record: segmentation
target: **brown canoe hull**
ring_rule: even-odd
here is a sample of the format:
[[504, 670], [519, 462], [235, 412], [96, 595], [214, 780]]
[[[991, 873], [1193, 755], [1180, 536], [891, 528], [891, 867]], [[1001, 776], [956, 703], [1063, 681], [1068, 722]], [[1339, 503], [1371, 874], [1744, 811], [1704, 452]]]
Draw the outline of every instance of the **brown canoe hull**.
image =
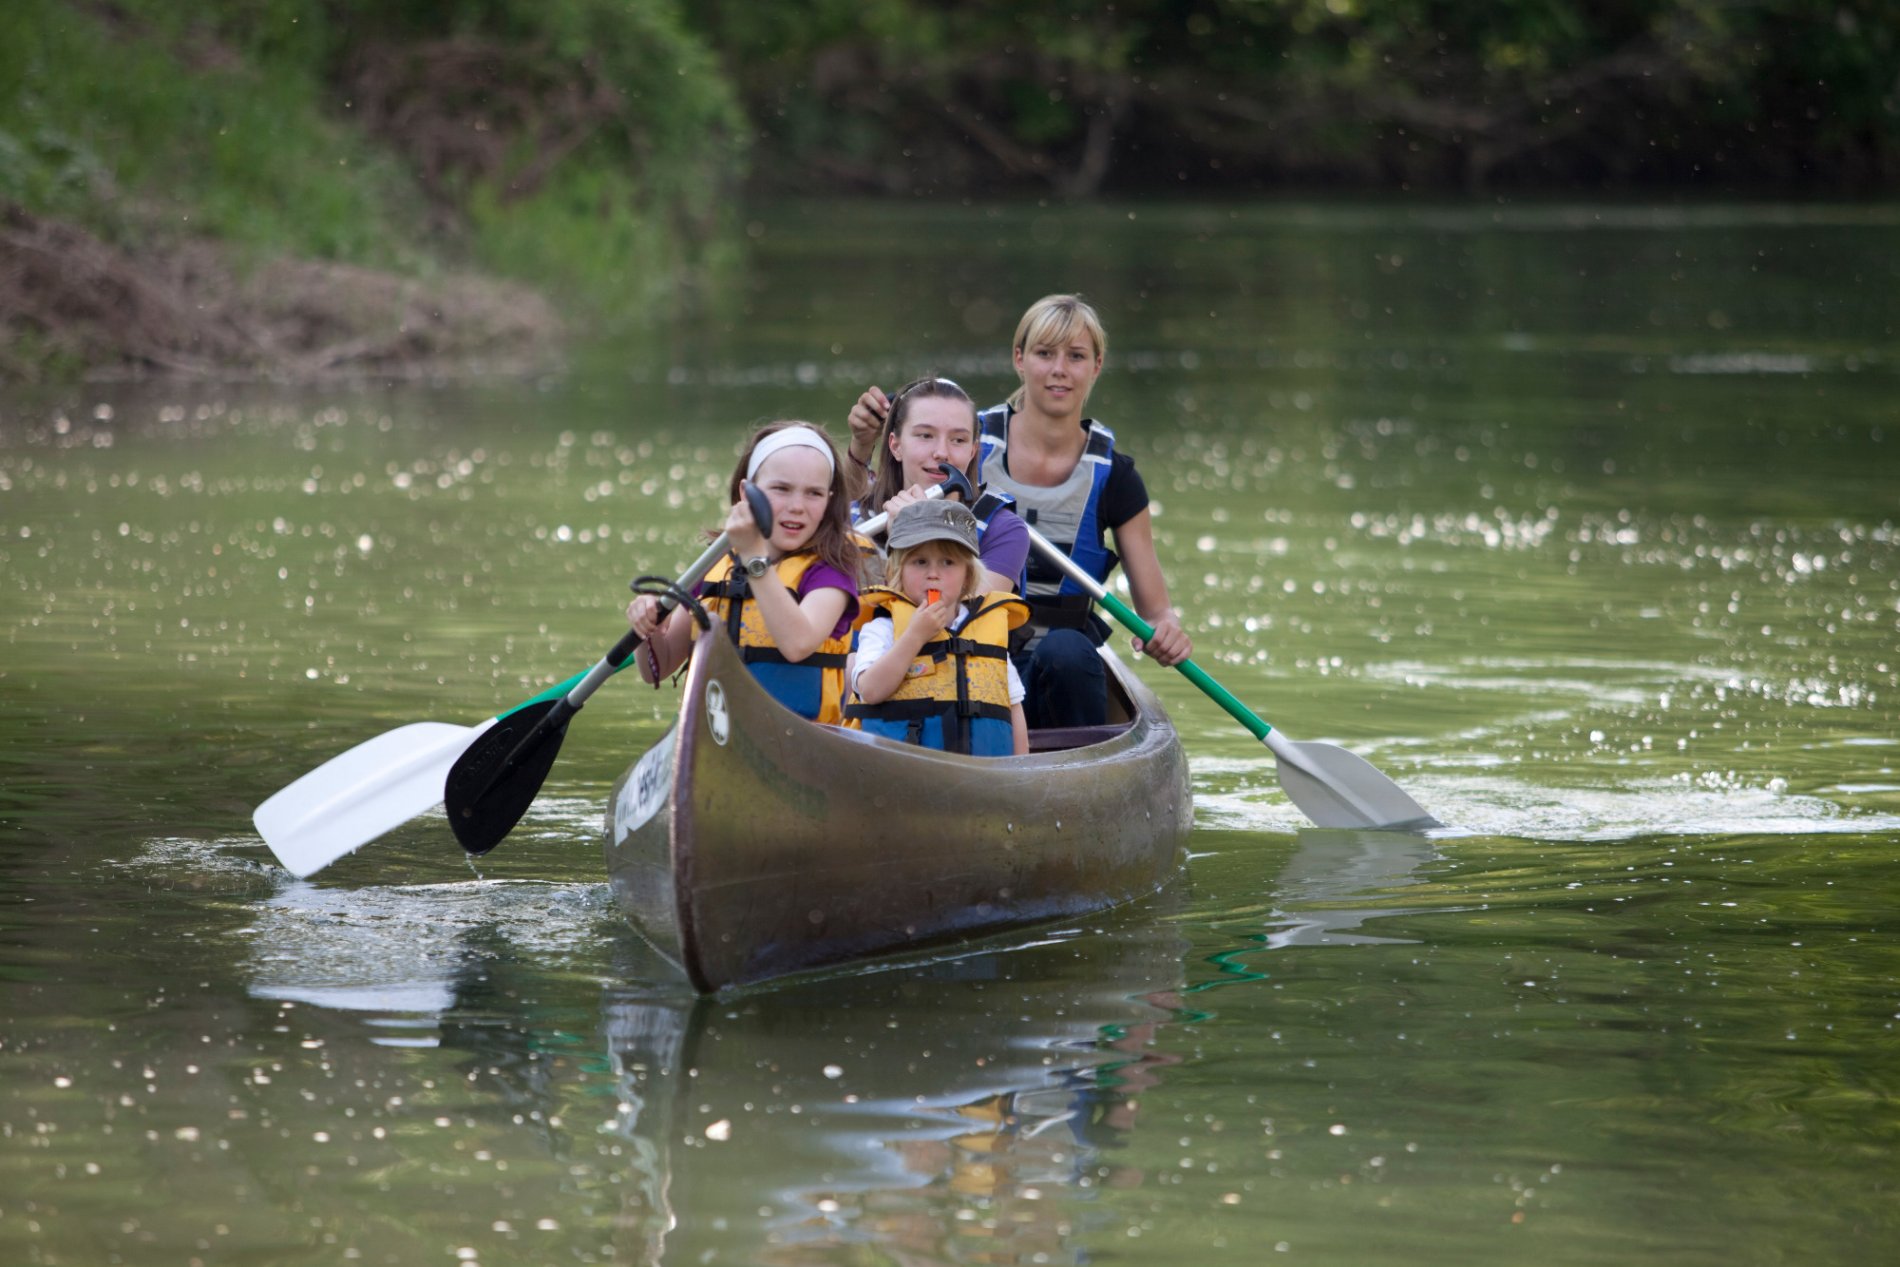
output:
[[1178, 736], [1154, 697], [1107, 651], [1113, 727], [1077, 736], [1099, 741], [1022, 758], [984, 759], [951, 755], [807, 722], [779, 705], [757, 685], [722, 632], [702, 637], [684, 682], [681, 719], [615, 786], [607, 814], [606, 862], [615, 899], [639, 933], [702, 993], [1096, 910], [1153, 892], [1183, 865], [1192, 811], [1187, 766]]

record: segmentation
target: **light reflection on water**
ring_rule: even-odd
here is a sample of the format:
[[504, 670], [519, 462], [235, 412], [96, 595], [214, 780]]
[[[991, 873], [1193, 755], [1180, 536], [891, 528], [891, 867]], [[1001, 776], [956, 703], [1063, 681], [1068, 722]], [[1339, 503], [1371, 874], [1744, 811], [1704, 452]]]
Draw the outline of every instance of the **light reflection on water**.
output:
[[[551, 388], [262, 390], [145, 386], [0, 401], [0, 1055], [0, 1254], [8, 1261], [549, 1262], [1256, 1261], [1271, 1248], [1322, 1262], [1874, 1262], [1895, 1237], [1894, 848], [1900, 841], [1900, 571], [1891, 494], [1893, 287], [1842, 282], [1897, 267], [1879, 209], [1261, 211], [1185, 207], [1133, 219], [1077, 208], [1045, 262], [994, 246], [1044, 212], [918, 216], [896, 238], [784, 213], [769, 282], [699, 331]], [[742, 421], [788, 413], [834, 422], [860, 386], [935, 369], [1001, 395], [1007, 318], [980, 308], [1001, 274], [1050, 289], [1092, 276], [1113, 337], [1100, 408], [1150, 478], [1159, 544], [1210, 670], [1277, 727], [1360, 751], [1452, 827], [1427, 837], [1313, 831], [1284, 800], [1267, 754], [1177, 679], [1148, 667], [1190, 749], [1198, 821], [1189, 873], [1154, 900], [1086, 923], [705, 1002], [663, 989], [607, 898], [595, 835], [610, 780], [665, 725], [674, 694], [616, 681], [577, 719], [546, 793], [506, 844], [471, 866], [433, 813], [299, 884], [277, 872], [246, 824], [261, 797], [354, 741], [416, 719], [473, 723], [592, 662], [619, 632], [625, 579], [696, 554]], [[895, 331], [884, 295], [944, 293]], [[921, 261], [892, 246], [923, 228], [944, 248]]]

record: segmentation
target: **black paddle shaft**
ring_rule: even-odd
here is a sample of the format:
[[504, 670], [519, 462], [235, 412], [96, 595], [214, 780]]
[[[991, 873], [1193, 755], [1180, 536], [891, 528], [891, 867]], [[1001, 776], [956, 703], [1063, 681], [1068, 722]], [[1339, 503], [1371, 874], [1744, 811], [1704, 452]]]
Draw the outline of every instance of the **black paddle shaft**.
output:
[[[467, 853], [476, 857], [489, 851], [513, 829], [538, 794], [565, 739], [568, 724], [597, 686], [621, 667], [645, 639], [631, 628], [616, 642], [582, 684], [564, 696], [536, 702], [502, 717], [453, 765], [445, 782], [445, 801], [452, 830]], [[748, 481], [740, 486], [760, 532], [770, 536], [772, 508], [764, 492]], [[682, 589], [699, 578], [682, 576]]]
[[[488, 851], [511, 831], [537, 795], [565, 739], [568, 723], [586, 702], [574, 700], [574, 693], [529, 705], [503, 717], [451, 768], [444, 790], [452, 828], [466, 852], [477, 856]], [[616, 672], [645, 640], [631, 629], [608, 651], [601, 664]]]

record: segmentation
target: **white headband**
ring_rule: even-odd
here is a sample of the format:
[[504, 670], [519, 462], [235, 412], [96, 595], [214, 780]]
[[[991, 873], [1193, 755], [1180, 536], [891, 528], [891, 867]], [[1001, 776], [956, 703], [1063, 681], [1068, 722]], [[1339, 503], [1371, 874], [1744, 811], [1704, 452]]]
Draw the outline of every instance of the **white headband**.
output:
[[764, 460], [777, 452], [788, 447], [808, 447], [818, 450], [826, 457], [829, 478], [835, 474], [835, 462], [829, 445], [821, 434], [809, 427], [800, 425], [781, 429], [768, 435], [757, 443], [749, 459], [746, 474], [747, 480], [753, 480]]

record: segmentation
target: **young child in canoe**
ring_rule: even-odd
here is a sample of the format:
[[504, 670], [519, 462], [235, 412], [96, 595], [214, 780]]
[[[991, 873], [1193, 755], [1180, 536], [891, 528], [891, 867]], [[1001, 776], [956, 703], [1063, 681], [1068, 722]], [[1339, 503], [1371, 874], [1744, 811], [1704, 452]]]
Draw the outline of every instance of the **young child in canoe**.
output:
[[933, 499], [904, 506], [890, 523], [888, 574], [895, 588], [874, 587], [864, 591], [853, 680], [854, 701], [845, 710], [866, 732], [942, 750], [980, 756], [1025, 755], [1028, 749], [1022, 685], [1008, 654], [1009, 632], [1028, 618], [1028, 606], [1009, 592], [983, 592], [976, 520], [969, 508]]
[[[834, 724], [841, 720], [843, 670], [857, 610], [860, 548], [847, 527], [848, 503], [835, 450], [823, 432], [804, 422], [779, 422], [760, 429], [745, 446], [728, 486], [733, 505], [724, 525], [732, 550], [695, 590], [714, 620], [723, 621], [753, 674], [777, 700], [807, 719]], [[641, 679], [654, 683], [678, 670], [690, 654], [697, 634], [691, 613], [682, 607], [662, 617], [659, 599], [644, 594], [628, 606], [628, 621], [647, 640], [635, 654]], [[747, 481], [764, 491], [774, 512], [769, 536], [761, 533], [741, 491]]]

